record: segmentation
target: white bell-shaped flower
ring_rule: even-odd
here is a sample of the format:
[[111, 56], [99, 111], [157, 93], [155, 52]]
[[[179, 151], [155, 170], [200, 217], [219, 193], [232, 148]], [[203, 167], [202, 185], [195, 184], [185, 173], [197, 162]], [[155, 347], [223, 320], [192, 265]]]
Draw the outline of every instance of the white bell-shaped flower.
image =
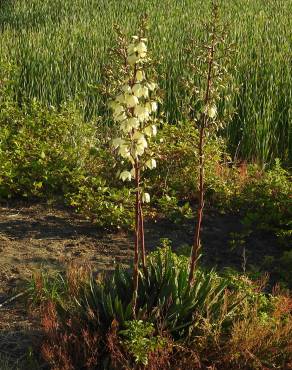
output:
[[135, 117], [130, 117], [132, 118], [128, 118], [123, 122], [122, 122], [120, 126], [122, 131], [125, 133], [129, 133], [133, 131], [133, 129], [137, 129], [139, 126], [139, 120]]
[[138, 83], [133, 86], [132, 90], [135, 96], [139, 98], [142, 97], [147, 98], [149, 96], [149, 92], [147, 87], [142, 85]]
[[147, 86], [150, 91], [154, 91], [157, 87], [157, 85], [153, 82], [149, 82], [148, 81]]
[[136, 53], [129, 55], [127, 59], [127, 60], [130, 65], [134, 65], [139, 62], [140, 58], [137, 54], [136, 56]]
[[216, 117], [217, 113], [217, 108], [214, 104], [213, 106], [209, 107], [206, 108], [206, 112], [205, 113], [212, 119]]
[[140, 70], [139, 69], [136, 73], [136, 80], [137, 82], [141, 82], [145, 79], [145, 75], [144, 71]]
[[135, 107], [134, 112], [135, 116], [137, 117], [140, 122], [147, 121], [145, 120], [149, 119], [150, 111], [148, 107], [147, 106], [139, 105]]
[[145, 163], [148, 168], [151, 169], [156, 168], [156, 160], [152, 158], [150, 159]]
[[127, 84], [123, 86], [122, 89], [125, 93], [130, 94], [132, 93], [131, 88], [128, 84]]
[[149, 203], [150, 201], [150, 194], [148, 193], [143, 193], [142, 196], [142, 202], [145, 203]]
[[119, 147], [120, 147], [120, 146], [125, 144], [125, 140], [121, 138], [115, 138], [114, 140], [113, 138], [112, 144], [115, 149]]
[[142, 41], [141, 41], [137, 44], [136, 49], [136, 50], [141, 58], [144, 58], [145, 57], [147, 52], [147, 48], [146, 44]]
[[155, 125], [149, 125], [151, 126], [147, 126], [144, 128], [144, 132], [148, 137], [155, 136], [157, 133], [157, 129]]
[[151, 108], [152, 112], [156, 112], [158, 108], [158, 106], [157, 102], [153, 101], [151, 103]]
[[127, 120], [128, 122], [128, 126], [132, 128], [133, 129], [138, 129], [139, 127], [139, 121], [136, 117], [132, 117]]
[[125, 100], [125, 98], [124, 94], [119, 94], [116, 98], [115, 100], [117, 100], [115, 101], [121, 104], [124, 104]]
[[128, 108], [133, 108], [138, 105], [139, 101], [137, 97], [137, 96], [130, 94], [132, 95], [128, 94], [125, 94], [125, 102]]
[[121, 181], [127, 181], [125, 180], [131, 181], [132, 176], [131, 173], [131, 172], [124, 170], [126, 171], [122, 171], [119, 177], [121, 177], [119, 178], [123, 180]]
[[147, 140], [146, 139], [143, 133], [142, 133], [138, 131], [133, 135], [133, 139], [135, 142], [134, 150], [134, 154], [135, 156], [139, 156], [143, 155], [145, 150], [148, 146]]
[[121, 145], [119, 148], [118, 154], [122, 156], [123, 158], [127, 159], [130, 155], [130, 149], [128, 145]]

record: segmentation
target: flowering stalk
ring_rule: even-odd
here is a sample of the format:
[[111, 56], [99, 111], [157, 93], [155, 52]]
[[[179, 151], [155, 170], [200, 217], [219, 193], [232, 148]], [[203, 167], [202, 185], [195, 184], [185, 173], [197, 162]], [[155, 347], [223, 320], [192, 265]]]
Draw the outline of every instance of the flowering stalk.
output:
[[[193, 280], [195, 267], [199, 256], [199, 252], [201, 245], [200, 238], [202, 218], [203, 218], [204, 198], [204, 154], [205, 136], [205, 132], [206, 124], [208, 120], [208, 110], [203, 112], [202, 112], [199, 123], [199, 143], [198, 147], [199, 161], [199, 199], [197, 213], [197, 219], [193, 244], [190, 263], [190, 269], [189, 278], [190, 284]], [[209, 49], [208, 72], [207, 78], [207, 82], [205, 94], [204, 101], [205, 106], [207, 107], [209, 103], [211, 86], [212, 80], [212, 73], [214, 60], [215, 44], [215, 25], [213, 25], [212, 36], [212, 40]]]
[[110, 104], [113, 113], [113, 117], [119, 126], [119, 136], [113, 140], [113, 147], [118, 150], [118, 154], [129, 163], [132, 169], [126, 169], [120, 173], [120, 177], [123, 181], [135, 179], [135, 237], [134, 258], [133, 281], [133, 315], [135, 318], [138, 286], [139, 262], [139, 254], [140, 252], [143, 270], [146, 274], [146, 260], [144, 236], [144, 224], [142, 206], [142, 202], [150, 202], [150, 194], [143, 192], [141, 176], [142, 171], [146, 168], [152, 169], [156, 167], [156, 162], [149, 147], [149, 141], [151, 137], [156, 135], [157, 130], [153, 116], [157, 109], [157, 102], [153, 98], [156, 88], [156, 84], [146, 78], [146, 66], [149, 61], [147, 57], [147, 39], [141, 36], [132, 36], [132, 41], [128, 46], [126, 51], [124, 60], [127, 73], [127, 77], [115, 98]]
[[204, 155], [205, 141], [207, 136], [210, 137], [211, 132], [223, 127], [223, 123], [218, 120], [217, 113], [217, 103], [222, 98], [223, 94], [229, 86], [230, 78], [227, 72], [228, 57], [230, 46], [225, 46], [225, 35], [224, 26], [220, 28], [218, 13], [218, 6], [215, 0], [212, 6], [212, 20], [207, 30], [210, 38], [208, 43], [204, 45], [202, 54], [198, 59], [198, 64], [203, 63], [203, 70], [196, 66], [197, 72], [204, 77], [204, 89], [199, 92], [198, 106], [200, 106], [200, 111], [197, 117], [194, 117], [195, 124], [198, 124], [199, 132], [198, 155], [199, 153], [199, 195], [196, 224], [193, 244], [190, 259], [189, 283], [193, 284], [194, 274], [199, 257], [201, 245], [201, 228], [203, 216], [204, 205], [205, 187], [204, 180], [205, 176], [204, 171], [205, 170]]

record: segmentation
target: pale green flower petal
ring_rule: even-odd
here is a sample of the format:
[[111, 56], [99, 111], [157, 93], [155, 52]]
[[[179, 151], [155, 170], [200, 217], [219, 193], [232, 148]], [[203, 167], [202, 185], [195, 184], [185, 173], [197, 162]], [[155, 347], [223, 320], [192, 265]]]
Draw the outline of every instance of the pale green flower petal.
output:
[[132, 89], [134, 95], [139, 98], [140, 97], [142, 96], [142, 87], [141, 85], [137, 83], [137, 84], [134, 85]]
[[148, 88], [139, 84], [135, 84], [133, 88], [132, 89], [133, 92], [136, 97], [141, 98], [139, 97], [143, 97], [147, 98], [149, 94], [148, 89]]
[[132, 54], [128, 56], [127, 60], [130, 65], [133, 65], [139, 62], [140, 58], [140, 57], [135, 54]]
[[113, 138], [112, 144], [115, 149], [124, 144], [125, 140], [124, 142], [124, 139], [120, 138], [115, 138], [114, 140]]
[[132, 90], [131, 92], [131, 87], [130, 86], [126, 84], [126, 85], [123, 86], [122, 89], [125, 93], [131, 94]]
[[138, 105], [139, 101], [137, 97], [134, 95], [125, 94], [125, 102], [128, 108], [133, 108]]
[[121, 180], [122, 178], [122, 181], [127, 181], [125, 180], [131, 181], [132, 176], [130, 172], [125, 170], [126, 171], [121, 172], [120, 177]]
[[134, 133], [133, 138], [135, 140], [140, 141], [145, 139], [145, 138], [144, 134], [138, 131]]
[[153, 101], [151, 103], [151, 108], [152, 112], [156, 112], [158, 108], [158, 106], [157, 102]]
[[148, 145], [147, 141], [145, 137], [141, 132], [137, 131], [133, 136], [133, 140], [136, 142], [134, 147], [133, 149], [133, 153], [135, 156], [139, 156], [143, 155], [145, 150], [148, 146]]
[[145, 43], [141, 41], [141, 42], [138, 43], [136, 47], [136, 51], [138, 52], [141, 57], [145, 57], [147, 52], [147, 47]]
[[148, 81], [147, 86], [150, 91], [154, 91], [157, 87], [157, 86], [158, 85], [153, 82], [149, 82]]
[[142, 197], [142, 201], [145, 203], [149, 203], [150, 201], [150, 194], [148, 193], [143, 193]]
[[151, 137], [152, 136], [156, 136], [157, 132], [157, 127], [155, 125], [151, 125], [149, 126], [148, 126], [144, 128], [144, 132], [147, 136]]
[[135, 116], [139, 119], [140, 122], [142, 122], [148, 119], [150, 114], [150, 109], [148, 108], [150, 107], [140, 105], [136, 106], [134, 112]]
[[119, 155], [120, 155], [124, 158], [127, 159], [130, 155], [130, 151], [128, 146], [126, 145], [121, 145], [119, 149], [119, 153], [118, 151]]
[[120, 114], [116, 115], [114, 115], [114, 119], [118, 122], [121, 122], [125, 120], [126, 118], [127, 120], [127, 117], [125, 113], [126, 112], [121, 112]]
[[137, 129], [139, 126], [139, 120], [135, 117], [130, 117], [132, 118], [128, 118], [123, 122], [121, 124], [121, 130], [125, 133], [133, 132], [132, 131], [133, 129]]
[[128, 119], [128, 123], [129, 127], [136, 129], [140, 128], [139, 127], [139, 121], [136, 117], [132, 117]]
[[124, 120], [125, 121], [121, 122], [120, 127], [121, 131], [126, 134], [131, 130], [128, 129], [127, 120], [128, 119]]
[[119, 104], [123, 104], [125, 101], [125, 99], [124, 94], [119, 94], [116, 98], [116, 102], [121, 103]]
[[114, 115], [118, 115], [123, 112], [124, 112], [124, 107], [121, 105], [117, 103], [116, 103], [114, 107]]
[[148, 144], [146, 139], [143, 135], [143, 139], [142, 137], [138, 142], [138, 144], [144, 147], [145, 148], [149, 147], [148, 146]]
[[215, 118], [215, 117], [217, 114], [217, 109], [215, 105], [212, 106], [207, 109], [207, 115], [211, 118]]
[[134, 153], [135, 157], [143, 155], [145, 151], [145, 148], [143, 144], [137, 144], [134, 150]]
[[139, 69], [136, 73], [136, 81], [139, 82], [143, 81], [145, 79], [145, 75], [144, 71], [140, 70]]
[[150, 169], [156, 168], [156, 160], [152, 158], [153, 159], [149, 159], [146, 163], [146, 166]]
[[148, 127], [145, 127], [144, 131], [147, 136], [151, 137], [153, 133], [152, 132], [152, 127], [150, 126], [146, 126]]
[[147, 87], [145, 86], [141, 88], [142, 92], [142, 96], [146, 98], [149, 96], [149, 91]]

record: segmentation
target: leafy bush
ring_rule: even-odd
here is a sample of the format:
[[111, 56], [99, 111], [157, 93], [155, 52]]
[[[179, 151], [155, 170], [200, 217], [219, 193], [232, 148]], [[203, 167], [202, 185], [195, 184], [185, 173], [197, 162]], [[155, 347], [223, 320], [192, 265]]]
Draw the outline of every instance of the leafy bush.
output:
[[[198, 185], [198, 175], [196, 170], [198, 166], [198, 155], [197, 151], [198, 145], [198, 130], [191, 122], [181, 122], [175, 125], [164, 123], [161, 130], [158, 131], [157, 140], [157, 145], [154, 149], [159, 159], [157, 171], [153, 171], [152, 180], [154, 191], [157, 195], [166, 194], [170, 196], [175, 196], [179, 199], [193, 199], [197, 197]], [[206, 142], [205, 154], [206, 170], [206, 181], [210, 189], [215, 186], [213, 184], [216, 179], [216, 170], [219, 163], [224, 159], [225, 151], [224, 141], [220, 138], [212, 137]]]
[[120, 227], [127, 228], [132, 228], [134, 219], [132, 206], [134, 194], [131, 190], [126, 187], [116, 188], [118, 187], [109, 186], [107, 182], [104, 178], [99, 176], [95, 177], [85, 177], [83, 182], [76, 186], [76, 191], [69, 193], [66, 196], [68, 204], [75, 207], [82, 214], [100, 227], [107, 228], [111, 228], [115, 229]]
[[135, 362], [139, 364], [148, 365], [148, 358], [149, 354], [163, 347], [167, 342], [163, 338], [158, 336], [154, 336], [154, 328], [153, 324], [148, 322], [144, 322], [141, 320], [134, 320], [125, 323], [126, 329], [119, 332], [119, 333], [123, 339], [123, 342], [130, 354], [134, 356]]
[[133, 222], [131, 206], [132, 193], [125, 187], [116, 188], [118, 184], [115, 173], [118, 168], [113, 169], [114, 157], [107, 145], [108, 140], [106, 131], [100, 126], [98, 132], [93, 122], [86, 122], [73, 104], [65, 105], [59, 109], [45, 106], [36, 101], [18, 106], [12, 99], [13, 82], [12, 77], [16, 70], [12, 68], [8, 73], [1, 86], [0, 103], [0, 198], [13, 198], [17, 197], [34, 198], [48, 198], [57, 196], [67, 204], [74, 207], [101, 227], [131, 227]]
[[263, 265], [259, 268], [267, 270], [272, 274], [273, 280], [279, 281], [290, 288], [292, 285], [290, 248], [291, 242], [292, 199], [291, 195], [292, 191], [292, 186], [291, 177], [287, 171], [281, 167], [280, 161], [276, 160], [274, 165], [269, 169], [265, 171], [260, 169], [256, 166], [251, 166], [246, 168], [245, 180], [238, 187], [237, 193], [234, 194], [230, 204], [233, 210], [239, 210], [242, 217], [242, 221], [243, 229], [241, 233], [241, 241], [246, 244], [246, 240], [252, 233], [259, 232], [274, 236], [274, 242], [278, 252], [276, 256], [266, 256], [263, 260]]
[[176, 196], [169, 196], [167, 194], [157, 198], [157, 204], [158, 212], [161, 212], [164, 217], [175, 223], [180, 223], [187, 219], [193, 218], [193, 211], [188, 201], [183, 203], [181, 206]]
[[238, 204], [241, 209], [245, 211], [244, 223], [248, 226], [257, 224], [257, 228], [271, 231], [272, 230], [277, 231], [281, 229], [287, 230], [291, 228], [292, 206], [292, 200], [291, 196], [292, 186], [291, 179], [288, 172], [282, 168], [279, 160], [276, 160], [274, 166], [270, 169], [266, 171], [260, 171], [255, 167], [249, 176], [249, 178], [238, 197]]
[[14, 104], [2, 106], [0, 112], [0, 195], [5, 197], [22, 196], [26, 197], [33, 196], [41, 196], [61, 192], [61, 194], [69, 190], [74, 177], [80, 178], [83, 174], [85, 165], [90, 159], [90, 148], [95, 145], [95, 129], [91, 124], [85, 123], [72, 107], [64, 106], [61, 111], [44, 107], [35, 101], [31, 104], [18, 109]]

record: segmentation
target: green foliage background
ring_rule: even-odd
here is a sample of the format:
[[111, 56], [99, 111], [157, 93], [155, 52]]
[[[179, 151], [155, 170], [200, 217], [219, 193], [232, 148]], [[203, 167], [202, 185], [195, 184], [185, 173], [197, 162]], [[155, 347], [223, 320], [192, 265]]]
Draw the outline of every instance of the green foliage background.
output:
[[[77, 100], [86, 117], [91, 118], [101, 114], [99, 93], [92, 87], [101, 84], [103, 66], [107, 61], [107, 49], [114, 44], [113, 24], [117, 23], [128, 33], [132, 33], [136, 28], [140, 15], [146, 11], [149, 15], [149, 45], [155, 60], [159, 61], [160, 86], [165, 90], [164, 109], [168, 120], [173, 122], [181, 118], [181, 108], [185, 99], [185, 89], [180, 84], [180, 78], [188, 61], [183, 49], [189, 45], [190, 36], [202, 41], [204, 33], [202, 22], [206, 19], [210, 9], [210, 1], [188, 0], [135, 0], [131, 1], [119, 0], [32, 0], [28, 1], [14, 0], [1, 1], [0, 14], [0, 59], [17, 65], [21, 69], [15, 85], [15, 97], [19, 103], [35, 97], [47, 104], [58, 105], [69, 99]], [[279, 156], [285, 163], [292, 160], [291, 129], [292, 116], [291, 103], [292, 95], [291, 54], [292, 50], [291, 35], [291, 22], [292, 0], [234, 0], [221, 2], [221, 12], [223, 20], [227, 22], [231, 42], [236, 44], [237, 53], [232, 57], [232, 65], [237, 67], [234, 73], [235, 85], [239, 88], [230, 103], [238, 112], [229, 124], [226, 132], [233, 155], [236, 151], [246, 159], [254, 159], [263, 163]]]

